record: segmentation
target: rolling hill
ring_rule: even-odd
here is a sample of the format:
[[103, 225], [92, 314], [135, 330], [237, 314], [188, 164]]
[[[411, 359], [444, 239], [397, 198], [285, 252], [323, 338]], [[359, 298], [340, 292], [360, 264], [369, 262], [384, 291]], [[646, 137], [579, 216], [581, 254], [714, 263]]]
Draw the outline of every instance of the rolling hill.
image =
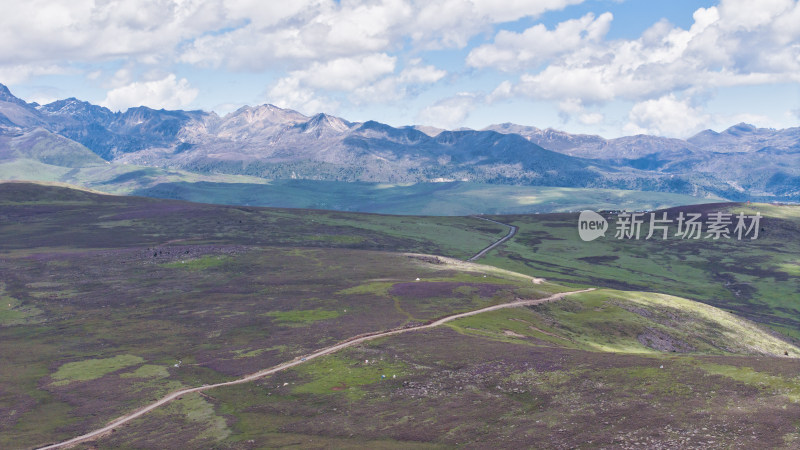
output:
[[[299, 445], [306, 447], [516, 447], [535, 444], [565, 448], [588, 442], [600, 447], [664, 446], [669, 447], [792, 447], [798, 440], [800, 349], [792, 339], [800, 328], [792, 319], [797, 251], [785, 238], [799, 227], [797, 207], [729, 204], [681, 208], [685, 212], [751, 208], [765, 215], [763, 238], [746, 243], [579, 241], [575, 214], [494, 217], [521, 227], [516, 236], [476, 264], [460, 262], [508, 232], [505, 226], [472, 217], [417, 217], [216, 205], [122, 196], [28, 183], [0, 183], [0, 356], [0, 447], [27, 448], [62, 441], [92, 430], [180, 389], [229, 381], [292, 360], [296, 365], [245, 383], [188, 393], [82, 445], [137, 448], [192, 447], [248, 448]], [[588, 288], [600, 288], [541, 304], [488, 311], [429, 328], [367, 341], [306, 361], [308, 353], [369, 332], [414, 327], [451, 314]]]

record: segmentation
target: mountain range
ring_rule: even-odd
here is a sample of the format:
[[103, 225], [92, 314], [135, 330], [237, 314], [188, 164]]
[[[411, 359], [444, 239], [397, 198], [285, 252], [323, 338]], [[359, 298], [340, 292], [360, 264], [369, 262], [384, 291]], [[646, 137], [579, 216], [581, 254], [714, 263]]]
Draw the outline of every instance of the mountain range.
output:
[[800, 201], [800, 127], [778, 130], [739, 124], [719, 133], [707, 130], [685, 140], [643, 135], [607, 139], [507, 123], [476, 130], [442, 130], [419, 126], [394, 127], [374, 121], [354, 122], [326, 114], [310, 116], [271, 105], [243, 107], [222, 117], [213, 112], [157, 110], [142, 106], [118, 112], [71, 97], [44, 105], [22, 101], [0, 84], [0, 163], [31, 160], [52, 166], [72, 168], [107, 166], [142, 166], [166, 170], [178, 170], [206, 176], [242, 175], [271, 180], [291, 179], [382, 183], [469, 182], [511, 185], [630, 189], [719, 197], [731, 200]]

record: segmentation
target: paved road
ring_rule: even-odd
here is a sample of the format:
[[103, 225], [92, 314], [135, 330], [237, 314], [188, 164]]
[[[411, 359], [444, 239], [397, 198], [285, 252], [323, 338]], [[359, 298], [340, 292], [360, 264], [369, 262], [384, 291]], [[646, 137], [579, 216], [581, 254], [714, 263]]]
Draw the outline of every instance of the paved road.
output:
[[529, 300], [519, 300], [514, 302], [496, 305], [468, 312], [451, 315], [426, 324], [405, 328], [400, 328], [387, 331], [359, 335], [337, 344], [297, 358], [291, 361], [263, 370], [233, 381], [185, 389], [169, 394], [161, 399], [134, 412], [114, 420], [104, 427], [66, 441], [41, 447], [42, 450], [67, 447], [99, 437], [112, 431], [116, 428], [176, 399], [187, 394], [204, 391], [220, 387], [245, 383], [282, 371], [309, 361], [367, 341], [405, 333], [433, 328], [454, 320], [486, 312], [507, 308], [535, 305], [559, 300], [568, 295], [592, 291], [593, 289], [574, 291], [556, 294], [545, 298]]
[[471, 216], [479, 219], [491, 222], [508, 227], [509, 231], [506, 236], [493, 243], [482, 250], [467, 260], [468, 262], [472, 262], [484, 256], [488, 252], [510, 239], [517, 233], [518, 227], [513, 225], [507, 224], [501, 222], [486, 218], [478, 216]]

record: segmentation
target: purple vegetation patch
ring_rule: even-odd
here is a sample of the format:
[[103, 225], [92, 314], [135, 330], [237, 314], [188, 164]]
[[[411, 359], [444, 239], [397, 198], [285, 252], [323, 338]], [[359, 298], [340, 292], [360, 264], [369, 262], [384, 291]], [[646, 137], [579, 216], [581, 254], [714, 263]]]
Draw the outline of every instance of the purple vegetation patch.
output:
[[190, 204], [164, 202], [164, 203], [157, 202], [145, 205], [145, 208], [139, 208], [111, 216], [107, 220], [114, 221], [159, 218], [167, 214], [172, 214], [188, 212], [197, 212], [197, 206]]

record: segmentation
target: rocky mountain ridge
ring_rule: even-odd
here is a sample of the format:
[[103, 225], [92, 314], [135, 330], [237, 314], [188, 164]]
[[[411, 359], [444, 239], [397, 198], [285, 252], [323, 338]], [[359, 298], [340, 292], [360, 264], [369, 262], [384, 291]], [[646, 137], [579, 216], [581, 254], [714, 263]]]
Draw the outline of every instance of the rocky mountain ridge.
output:
[[[701, 196], [711, 194], [735, 200], [750, 199], [800, 200], [800, 128], [773, 130], [739, 124], [719, 133], [707, 130], [685, 140], [643, 135], [612, 139], [507, 123], [476, 130], [440, 130], [422, 126], [394, 127], [374, 121], [359, 123], [322, 113], [309, 117], [295, 111], [267, 104], [253, 107], [246, 106], [221, 117], [212, 112], [156, 110], [142, 106], [118, 112], [70, 97], [44, 105], [24, 102], [0, 84], [0, 149], [14, 147], [14, 151], [1, 152], [7, 158], [25, 158], [25, 141], [44, 145], [50, 140], [74, 153], [86, 149], [112, 164], [133, 164], [198, 172], [256, 176], [261, 178], [386, 182], [430, 182], [453, 181], [569, 187], [602, 187], [685, 193]], [[76, 144], [64, 146], [63, 138]], [[71, 162], [87, 159], [81, 156]]]

